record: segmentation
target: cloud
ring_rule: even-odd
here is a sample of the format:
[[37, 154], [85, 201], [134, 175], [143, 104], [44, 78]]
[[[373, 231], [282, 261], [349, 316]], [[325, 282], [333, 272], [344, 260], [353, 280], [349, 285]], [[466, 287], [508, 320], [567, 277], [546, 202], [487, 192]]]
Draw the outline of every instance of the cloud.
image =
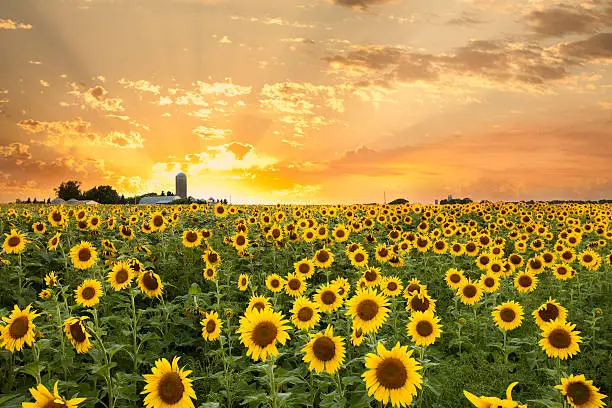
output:
[[51, 85], [46, 81], [41, 79], [39, 82], [41, 85], [41, 86], [45, 87], [49, 87]]
[[199, 126], [193, 129], [192, 132], [203, 139], [207, 140], [224, 139], [226, 135], [232, 134], [230, 129], [211, 128], [204, 126]]
[[113, 98], [107, 97], [108, 91], [103, 86], [99, 85], [89, 89], [84, 83], [70, 83], [72, 90], [67, 94], [76, 96], [81, 102], [81, 109], [85, 109], [98, 110], [108, 112], [112, 112], [125, 111], [122, 100], [118, 98]]
[[10, 19], [0, 19], [0, 29], [10, 30], [23, 29], [30, 29], [33, 27], [30, 24], [18, 23]]
[[317, 43], [313, 40], [301, 37], [292, 37], [290, 38], [283, 38], [282, 37], [281, 42], [292, 43], [304, 44], [308, 44], [312, 45]]
[[612, 58], [612, 33], [598, 33], [586, 39], [572, 42], [562, 43], [559, 48], [561, 54], [572, 59], [572, 63], [578, 64], [582, 62], [587, 62], [600, 59], [608, 59]]
[[219, 43], [224, 44], [231, 44], [232, 42], [232, 40], [226, 35], [224, 35], [219, 41]]
[[126, 78], [122, 78], [117, 82], [122, 85], [127, 89], [133, 89], [140, 92], [147, 92], [155, 94], [155, 95], [159, 95], [160, 93], [161, 86], [152, 84], [152, 83], [146, 80], [139, 80], [133, 81], [125, 79]]
[[241, 21], [256, 22], [261, 23], [267, 25], [286, 26], [290, 26], [296, 28], [316, 28], [316, 25], [312, 24], [304, 23], [297, 21], [292, 21], [279, 17], [267, 17], [263, 18], [232, 15], [229, 19], [236, 21]]
[[485, 23], [485, 21], [469, 13], [463, 12], [460, 17], [453, 18], [447, 21], [446, 24], [456, 26], [471, 26]]
[[[53, 121], [47, 122], [30, 119], [20, 121], [16, 124], [26, 132], [36, 135], [36, 139], [32, 139], [31, 143], [50, 147], [59, 146], [72, 146], [91, 145], [127, 149], [142, 148], [144, 145], [144, 139], [140, 133], [134, 131], [124, 132], [114, 130], [104, 135], [95, 132], [91, 130], [91, 123], [78, 117], [71, 121]], [[39, 136], [45, 136], [43, 139]]]
[[394, 0], [332, 0], [334, 4], [351, 8], [364, 11], [370, 8], [371, 6], [394, 2]]
[[15, 142], [8, 145], [0, 146], [0, 156], [6, 159], [14, 160], [16, 165], [20, 165], [26, 160], [31, 159], [32, 155], [30, 152], [30, 146], [28, 145], [17, 142]]
[[587, 7], [579, 4], [564, 4], [562, 3], [553, 7], [536, 9], [529, 12], [525, 17], [525, 21], [531, 30], [535, 33], [543, 37], [559, 37], [571, 34], [592, 34], [606, 27], [612, 26], [612, 2], [606, 9], [602, 8]]

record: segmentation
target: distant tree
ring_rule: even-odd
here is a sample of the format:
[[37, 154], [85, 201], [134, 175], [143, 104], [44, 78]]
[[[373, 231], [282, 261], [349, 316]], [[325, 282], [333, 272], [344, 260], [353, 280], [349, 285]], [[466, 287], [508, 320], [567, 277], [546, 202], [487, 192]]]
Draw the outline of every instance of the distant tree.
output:
[[32, 203], [35, 204], [39, 203], [38, 202], [37, 198], [35, 197]]
[[31, 204], [31, 200], [29, 196], [26, 201], [26, 204]]
[[175, 194], [170, 191], [168, 191], [166, 195], [168, 196], [172, 196]]
[[119, 199], [119, 204], [126, 204], [126, 199], [124, 195], [122, 194]]
[[62, 182], [58, 188], [54, 190], [59, 198], [61, 198], [64, 200], [77, 199], [81, 199], [80, 183], [79, 181], [71, 180], [66, 182]]
[[98, 186], [91, 189], [87, 191], [83, 194], [83, 198], [96, 201], [102, 204], [115, 204], [119, 203], [120, 198], [118, 192], [110, 186], [106, 185], [104, 186]]
[[48, 197], [46, 203], [49, 204], [51, 203], [51, 199], [49, 198]]

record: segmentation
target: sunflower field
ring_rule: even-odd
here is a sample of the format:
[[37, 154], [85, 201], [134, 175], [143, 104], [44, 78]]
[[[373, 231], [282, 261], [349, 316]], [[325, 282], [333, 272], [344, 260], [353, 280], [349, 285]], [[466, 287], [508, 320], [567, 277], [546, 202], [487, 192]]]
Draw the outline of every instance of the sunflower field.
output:
[[81, 407], [111, 408], [144, 406], [148, 408], [281, 407], [552, 407], [599, 408], [608, 405], [612, 384], [612, 205], [577, 204], [475, 203], [463, 205], [418, 205], [245, 206], [241, 205], [107, 206], [0, 205], [0, 407], [72, 408]]

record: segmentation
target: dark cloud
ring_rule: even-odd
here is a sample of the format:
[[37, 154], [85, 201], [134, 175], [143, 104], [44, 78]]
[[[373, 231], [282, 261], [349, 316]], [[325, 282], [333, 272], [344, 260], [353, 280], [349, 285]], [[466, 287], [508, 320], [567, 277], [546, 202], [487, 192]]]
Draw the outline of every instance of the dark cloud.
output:
[[591, 34], [611, 25], [612, 25], [612, 1], [604, 8], [585, 8], [578, 5], [566, 4], [561, 4], [552, 8], [540, 10], [533, 10], [525, 17], [525, 21], [532, 31], [541, 36], [548, 37], [559, 37], [571, 34]]
[[447, 21], [446, 24], [450, 25], [459, 26], [471, 26], [485, 23], [485, 21], [480, 19], [473, 15], [468, 13], [462, 13], [461, 17], [454, 18]]
[[612, 33], [599, 33], [585, 40], [581, 40], [562, 44], [559, 51], [565, 56], [570, 57], [578, 61], [585, 61], [603, 58], [612, 58]]
[[253, 150], [253, 146], [251, 145], [237, 142], [233, 142], [227, 145], [227, 150], [233, 153], [235, 156], [237, 160], [242, 160], [249, 153]]
[[382, 4], [386, 3], [390, 3], [394, 0], [333, 0], [334, 4], [361, 10], [367, 10], [370, 6]]

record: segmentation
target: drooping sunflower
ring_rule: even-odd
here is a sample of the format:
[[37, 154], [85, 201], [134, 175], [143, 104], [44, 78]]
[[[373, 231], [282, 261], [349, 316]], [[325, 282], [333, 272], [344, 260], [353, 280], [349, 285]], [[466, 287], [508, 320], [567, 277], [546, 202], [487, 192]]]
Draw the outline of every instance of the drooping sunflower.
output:
[[314, 273], [314, 263], [309, 259], [306, 258], [294, 263], [294, 270], [297, 275], [301, 276], [305, 279], [310, 278]]
[[377, 293], [375, 289], [368, 288], [364, 289], [358, 289], [355, 295], [347, 301], [347, 308], [346, 315], [350, 315], [353, 320], [353, 327], [357, 329], [361, 329], [364, 333], [377, 332], [387, 319], [389, 313], [388, 304], [388, 300], [384, 295]]
[[391, 350], [387, 350], [381, 342], [378, 342], [377, 353], [370, 353], [366, 355], [365, 360], [366, 371], [362, 374], [369, 396], [373, 395], [376, 400], [386, 404], [390, 401], [393, 407], [401, 407], [410, 405], [414, 397], [417, 393], [417, 388], [422, 388], [422, 376], [417, 372], [422, 368], [418, 362], [412, 357], [413, 350], [408, 351], [408, 346], [400, 346], [399, 342]]
[[87, 315], [80, 317], [70, 317], [65, 320], [63, 324], [64, 331], [67, 336], [75, 348], [77, 352], [83, 354], [88, 352], [91, 347], [91, 343], [89, 339], [90, 335], [85, 328], [82, 322], [88, 319]]
[[352, 330], [351, 339], [351, 344], [356, 347], [360, 346], [362, 343], [364, 338], [364, 334], [362, 330], [353, 328]]
[[446, 272], [445, 279], [447, 286], [452, 289], [458, 289], [466, 278], [465, 277], [463, 271], [455, 269], [456, 268], [451, 268]]
[[308, 330], [313, 328], [320, 320], [319, 308], [317, 303], [310, 301], [307, 297], [300, 296], [295, 301], [291, 310], [292, 315], [291, 320], [295, 327], [301, 330]]
[[275, 312], [270, 308], [261, 310], [257, 309], [245, 312], [244, 316], [240, 318], [240, 326], [236, 333], [239, 333], [241, 342], [247, 349], [247, 356], [251, 356], [255, 362], [259, 360], [265, 361], [269, 355], [276, 356], [279, 354], [276, 343], [283, 345], [289, 339], [289, 335], [286, 331], [289, 327], [284, 325], [289, 322], [283, 318], [282, 312]]
[[211, 313], [206, 312], [204, 317], [200, 323], [202, 326], [202, 336], [205, 340], [209, 341], [213, 341], [219, 339], [223, 325], [223, 322], [219, 318], [218, 313], [215, 311], [209, 312]]
[[537, 276], [529, 272], [525, 271], [525, 272], [518, 273], [515, 277], [514, 282], [514, 286], [519, 292], [523, 293], [527, 293], [531, 292], [535, 290], [537, 286], [538, 280]]
[[47, 249], [50, 251], [55, 251], [57, 248], [60, 242], [61, 233], [60, 232], [56, 232], [54, 236], [49, 239], [47, 245]]
[[75, 398], [68, 400], [60, 396], [58, 392], [58, 385], [59, 381], [56, 381], [54, 385], [53, 394], [42, 384], [38, 384], [35, 388], [30, 388], [29, 390], [36, 402], [22, 402], [22, 408], [77, 408], [80, 403], [84, 402], [87, 398]]
[[246, 274], [240, 274], [239, 278], [237, 283], [239, 291], [246, 291], [248, 287], [249, 281], [249, 276]]
[[417, 346], [428, 346], [434, 343], [438, 337], [440, 337], [442, 332], [439, 318], [434, 315], [433, 311], [429, 310], [425, 312], [420, 312], [416, 311], [412, 313], [407, 328], [408, 334]]
[[266, 297], [262, 296], [252, 296], [249, 301], [249, 303], [247, 306], [246, 311], [258, 310], [263, 311], [261, 310], [269, 309], [271, 308], [271, 304], [270, 300]]
[[508, 301], [497, 306], [491, 313], [496, 325], [505, 331], [512, 330], [520, 326], [522, 322], [524, 313], [522, 307], [517, 303], [513, 301]]
[[10, 235], [5, 233], [6, 237], [2, 246], [3, 251], [8, 254], [18, 254], [23, 252], [27, 243], [31, 241], [26, 239], [25, 234], [20, 233], [17, 229], [11, 229]]
[[285, 281], [285, 292], [289, 295], [293, 297], [297, 297], [302, 295], [302, 294], [306, 289], [306, 284], [304, 280], [299, 276], [293, 273], [289, 273]]
[[132, 269], [128, 263], [124, 261], [118, 261], [113, 267], [111, 271], [107, 274], [108, 281], [113, 289], [116, 291], [119, 291], [126, 288], [130, 286], [134, 277], [134, 273]]
[[144, 374], [146, 384], [141, 394], [147, 394], [144, 399], [144, 405], [148, 408], [195, 408], [191, 399], [197, 399], [195, 392], [192, 386], [192, 380], [187, 378], [191, 371], [178, 367], [179, 356], [173, 358], [172, 363], [164, 358], [157, 360], [151, 374]]
[[503, 400], [497, 397], [483, 396], [479, 397], [467, 391], [463, 391], [464, 395], [472, 404], [478, 408], [487, 408], [491, 407], [506, 408], [527, 408], [527, 405], [521, 405], [521, 402], [513, 401], [511, 394], [512, 390], [519, 382], [514, 382], [507, 387], [506, 394], [506, 399]]
[[554, 320], [543, 327], [542, 338], [538, 343], [550, 358], [559, 358], [564, 360], [572, 356], [580, 351], [579, 344], [581, 342], [580, 331], [574, 331], [576, 325], [558, 320]]
[[39, 316], [33, 309], [31, 312], [31, 304], [22, 310], [16, 305], [15, 305], [9, 317], [2, 317], [2, 320], [8, 325], [0, 327], [0, 344], [7, 350], [11, 352], [23, 350], [24, 344], [31, 346], [35, 341], [35, 335], [34, 330], [37, 326], [32, 321]]
[[483, 291], [479, 282], [472, 282], [471, 279], [467, 278], [462, 285], [458, 290], [458, 294], [460, 297], [461, 302], [467, 305], [473, 305], [479, 301], [482, 297]]
[[314, 296], [314, 301], [319, 305], [319, 309], [323, 312], [332, 312], [340, 308], [344, 302], [344, 298], [338, 293], [338, 289], [336, 285], [328, 284], [330, 285], [321, 285], [317, 290]]
[[182, 239], [181, 241], [183, 246], [188, 248], [197, 247], [202, 243], [202, 237], [198, 230], [194, 229], [188, 229], [182, 232]]
[[549, 297], [549, 299], [537, 309], [532, 312], [533, 316], [535, 317], [536, 323], [540, 329], [543, 329], [546, 324], [550, 323], [555, 320], [565, 321], [567, 316], [567, 309], [559, 304], [557, 301]]
[[146, 270], [141, 272], [138, 277], [138, 285], [141, 291], [145, 294], [150, 297], [157, 297], [161, 296], [164, 286], [160, 278], [157, 274], [150, 270]]
[[485, 292], [490, 293], [497, 291], [500, 286], [500, 280], [499, 276], [491, 272], [487, 272], [486, 274], [481, 276], [479, 280], [480, 285]]
[[282, 291], [284, 283], [282, 278], [277, 274], [273, 274], [269, 275], [266, 279], [266, 287], [271, 291], [275, 293]]
[[325, 269], [330, 268], [334, 261], [334, 256], [331, 251], [324, 247], [316, 252], [313, 258], [313, 261], [316, 266]]
[[47, 273], [44, 278], [45, 284], [50, 287], [53, 287], [57, 284], [58, 280], [56, 275], [54, 271]]
[[383, 294], [387, 296], [394, 297], [401, 295], [403, 290], [403, 286], [400, 279], [394, 275], [390, 277], [385, 277], [381, 279], [379, 286], [383, 292]]
[[607, 406], [602, 400], [608, 396], [598, 392], [599, 388], [595, 387], [592, 380], [586, 380], [585, 375], [570, 375], [569, 377], [561, 378], [561, 384], [555, 386], [567, 399], [568, 403], [574, 408], [601, 408]]
[[81, 241], [80, 244], [73, 246], [70, 250], [70, 257], [73, 264], [76, 269], [86, 270], [93, 266], [97, 259], [97, 252], [91, 243], [85, 241]]
[[333, 336], [333, 326], [328, 326], [324, 332], [320, 332], [312, 335], [310, 341], [300, 350], [305, 354], [303, 358], [304, 362], [309, 363], [309, 370], [319, 373], [324, 371], [330, 374], [334, 374], [340, 367], [344, 361], [345, 353], [345, 348], [342, 336]]

